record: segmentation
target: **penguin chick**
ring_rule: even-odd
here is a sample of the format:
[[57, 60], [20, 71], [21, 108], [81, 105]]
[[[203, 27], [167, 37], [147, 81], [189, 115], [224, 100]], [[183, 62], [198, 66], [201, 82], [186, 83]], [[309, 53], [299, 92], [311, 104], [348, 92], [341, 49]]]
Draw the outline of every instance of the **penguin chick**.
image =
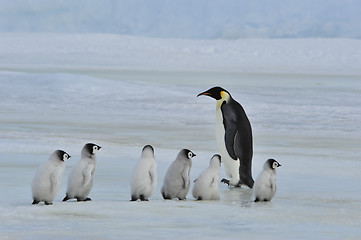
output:
[[198, 200], [219, 200], [220, 198], [219, 187], [218, 183], [221, 164], [221, 156], [217, 154], [216, 154], [211, 158], [210, 162], [209, 167], [203, 171], [195, 181], [195, 182], [192, 193], [194, 198]]
[[264, 163], [263, 170], [257, 177], [254, 185], [253, 194], [255, 198], [254, 202], [263, 201], [271, 201], [271, 200], [274, 196], [276, 192], [276, 168], [281, 166], [276, 160], [272, 159], [269, 159]]
[[59, 190], [61, 184], [61, 180], [65, 167], [65, 161], [70, 158], [70, 155], [64, 151], [60, 150], [56, 150], [51, 154], [49, 158], [45, 163], [41, 164], [36, 173], [32, 181], [32, 190], [33, 204], [37, 204], [42, 201], [47, 205], [51, 205], [57, 194]]
[[96, 152], [102, 148], [96, 144], [90, 143], [86, 143], [81, 152], [81, 158], [78, 162], [73, 168], [69, 176], [68, 180], [68, 184], [65, 198], [62, 200], [65, 201], [75, 198], [79, 201], [89, 201], [91, 200], [88, 196], [93, 186], [93, 179], [96, 166]]
[[182, 149], [179, 153], [176, 158], [169, 167], [166, 173], [161, 190], [162, 195], [164, 199], [172, 199], [177, 198], [180, 200], [185, 200], [190, 186], [190, 171], [192, 164], [192, 158], [196, 155], [191, 151], [187, 149]]
[[156, 169], [157, 165], [154, 156], [154, 150], [151, 145], [147, 145], [143, 148], [141, 156], [135, 168], [132, 176], [131, 185], [131, 201], [136, 201], [139, 199], [142, 201], [148, 201], [148, 198], [152, 196], [157, 184], [157, 174]]
[[231, 179], [222, 179], [222, 182], [230, 186], [239, 187], [245, 185], [252, 189], [254, 182], [252, 175], [252, 168], [253, 146], [252, 130], [250, 122], [243, 107], [236, 101], [232, 97], [228, 91], [220, 87], [214, 87], [197, 95], [199, 96], [203, 95], [211, 97], [217, 100], [216, 111], [216, 136], [226, 173]]

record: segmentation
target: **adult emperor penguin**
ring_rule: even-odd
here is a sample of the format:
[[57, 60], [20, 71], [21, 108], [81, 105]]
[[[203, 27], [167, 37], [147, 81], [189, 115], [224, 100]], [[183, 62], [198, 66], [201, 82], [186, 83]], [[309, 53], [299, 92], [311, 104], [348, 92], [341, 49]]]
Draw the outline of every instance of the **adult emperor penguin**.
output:
[[42, 201], [47, 205], [51, 205], [59, 190], [61, 184], [61, 180], [65, 167], [65, 161], [70, 158], [70, 155], [64, 151], [60, 150], [55, 150], [50, 156], [48, 160], [39, 167], [32, 181], [32, 190], [33, 204], [37, 204]]
[[93, 186], [93, 179], [96, 166], [96, 153], [101, 147], [95, 144], [91, 143], [86, 143], [81, 152], [81, 158], [72, 170], [69, 176], [68, 181], [68, 185], [66, 193], [66, 197], [62, 200], [65, 201], [75, 198], [79, 201], [92, 201], [88, 196]]
[[221, 164], [221, 156], [217, 154], [216, 154], [211, 158], [210, 162], [209, 167], [203, 171], [195, 181], [192, 193], [193, 197], [198, 200], [219, 200], [220, 198], [219, 187], [218, 183]]
[[255, 198], [255, 202], [262, 201], [271, 201], [275, 194], [277, 189], [276, 186], [276, 168], [281, 166], [276, 160], [272, 159], [269, 159], [264, 163], [263, 170], [257, 177], [254, 185], [253, 194]]
[[157, 183], [157, 174], [156, 170], [157, 164], [154, 155], [154, 150], [151, 145], [147, 145], [143, 148], [141, 156], [135, 168], [132, 176], [131, 185], [131, 201], [136, 201], [139, 199], [142, 201], [148, 201], [148, 199], [153, 193], [156, 187]]
[[192, 164], [192, 158], [196, 155], [191, 151], [187, 149], [182, 149], [179, 153], [176, 158], [169, 167], [166, 173], [161, 190], [162, 195], [164, 199], [172, 199], [177, 198], [180, 200], [185, 200], [190, 186], [190, 171]]
[[216, 131], [217, 139], [220, 151], [225, 168], [227, 176], [231, 178], [230, 180], [226, 179], [222, 179], [222, 182], [231, 186], [241, 187], [241, 185], [245, 185], [252, 189], [254, 182], [252, 175], [252, 166], [253, 148], [252, 131], [250, 122], [242, 106], [232, 98], [231, 94], [226, 90], [220, 87], [214, 87], [197, 95], [199, 96], [204, 95], [209, 96], [217, 100], [216, 113]]

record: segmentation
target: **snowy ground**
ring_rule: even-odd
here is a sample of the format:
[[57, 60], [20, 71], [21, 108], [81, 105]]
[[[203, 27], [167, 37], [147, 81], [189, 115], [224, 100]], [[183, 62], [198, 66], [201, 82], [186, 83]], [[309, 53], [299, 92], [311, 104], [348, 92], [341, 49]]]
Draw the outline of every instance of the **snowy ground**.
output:
[[[361, 88], [361, 41], [340, 39], [206, 41], [138, 38], [106, 35], [20, 34], [0, 34], [0, 168], [0, 239], [142, 239], [146, 238], [235, 239], [357, 239], [360, 235], [360, 170]], [[267, 204], [254, 204], [249, 189], [229, 189], [221, 184], [221, 200], [213, 202], [196, 202], [189, 193], [187, 201], [163, 201], [159, 192], [165, 171], [180, 149], [189, 148], [198, 155], [193, 161], [191, 178], [195, 179], [208, 164], [210, 157], [217, 151], [214, 133], [214, 100], [195, 95], [215, 85], [222, 85], [244, 106], [251, 121], [254, 133], [254, 149], [253, 172], [255, 178], [266, 159], [272, 156], [282, 164], [277, 177], [278, 191], [272, 202]], [[64, 174], [62, 187], [53, 206], [31, 206], [30, 182], [37, 168], [58, 147], [72, 154]], [[67, 176], [80, 156], [80, 148], [87, 142], [95, 142], [103, 147], [99, 153], [94, 188], [91, 194], [93, 203], [60, 202], [64, 196]], [[158, 188], [148, 203], [130, 203], [129, 180], [130, 174], [145, 144], [153, 144], [158, 164]], [[226, 177], [223, 168], [220, 177]]]

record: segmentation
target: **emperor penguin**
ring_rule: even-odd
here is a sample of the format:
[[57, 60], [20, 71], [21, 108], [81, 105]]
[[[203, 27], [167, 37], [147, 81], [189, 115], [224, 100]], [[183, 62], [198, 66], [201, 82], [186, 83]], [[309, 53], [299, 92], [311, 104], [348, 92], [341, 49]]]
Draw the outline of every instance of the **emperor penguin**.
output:
[[211, 159], [210, 162], [209, 167], [203, 171], [195, 181], [194, 184], [193, 191], [192, 193], [194, 198], [198, 200], [220, 200], [219, 185], [218, 185], [221, 163], [221, 157], [219, 154], [215, 154]]
[[90, 143], [86, 143], [82, 149], [81, 154], [81, 158], [78, 162], [73, 168], [69, 176], [68, 180], [68, 184], [65, 198], [62, 200], [65, 201], [75, 198], [79, 201], [92, 201], [88, 196], [93, 186], [93, 179], [96, 166], [96, 152], [102, 148], [96, 144]]
[[276, 186], [276, 168], [281, 166], [276, 160], [272, 159], [269, 159], [264, 163], [263, 170], [257, 177], [254, 185], [253, 194], [255, 198], [254, 202], [263, 201], [271, 201], [275, 194], [277, 189]]
[[252, 175], [252, 168], [253, 146], [252, 130], [250, 122], [243, 107], [236, 101], [232, 97], [228, 91], [220, 87], [214, 87], [197, 95], [199, 96], [204, 95], [209, 96], [217, 100], [216, 111], [216, 132], [217, 140], [227, 176], [231, 178], [230, 180], [226, 179], [220, 181], [231, 186], [240, 187], [241, 185], [245, 185], [252, 189], [254, 182]]
[[156, 169], [157, 165], [154, 155], [154, 148], [150, 145], [146, 145], [143, 149], [139, 160], [135, 168], [132, 176], [131, 185], [131, 201], [136, 201], [139, 199], [142, 201], [148, 201], [148, 198], [152, 196], [157, 184], [157, 173]]
[[57, 194], [61, 185], [61, 180], [65, 167], [65, 161], [71, 158], [69, 154], [62, 150], [56, 150], [51, 154], [49, 158], [45, 163], [41, 164], [36, 173], [32, 181], [32, 190], [33, 204], [37, 204], [43, 201], [47, 205], [51, 205]]
[[182, 149], [179, 153], [176, 158], [169, 167], [166, 173], [161, 190], [162, 195], [164, 199], [172, 199], [177, 198], [180, 200], [185, 200], [190, 186], [190, 171], [192, 164], [192, 158], [196, 155], [191, 151], [187, 149]]

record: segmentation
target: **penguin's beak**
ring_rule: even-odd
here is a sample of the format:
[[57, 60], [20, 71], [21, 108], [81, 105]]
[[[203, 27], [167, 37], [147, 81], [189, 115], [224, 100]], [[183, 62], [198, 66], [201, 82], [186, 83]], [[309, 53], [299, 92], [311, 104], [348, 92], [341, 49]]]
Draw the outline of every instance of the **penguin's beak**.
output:
[[198, 97], [202, 95], [210, 96], [212, 95], [208, 92], [207, 91], [200, 93], [196, 96]]

